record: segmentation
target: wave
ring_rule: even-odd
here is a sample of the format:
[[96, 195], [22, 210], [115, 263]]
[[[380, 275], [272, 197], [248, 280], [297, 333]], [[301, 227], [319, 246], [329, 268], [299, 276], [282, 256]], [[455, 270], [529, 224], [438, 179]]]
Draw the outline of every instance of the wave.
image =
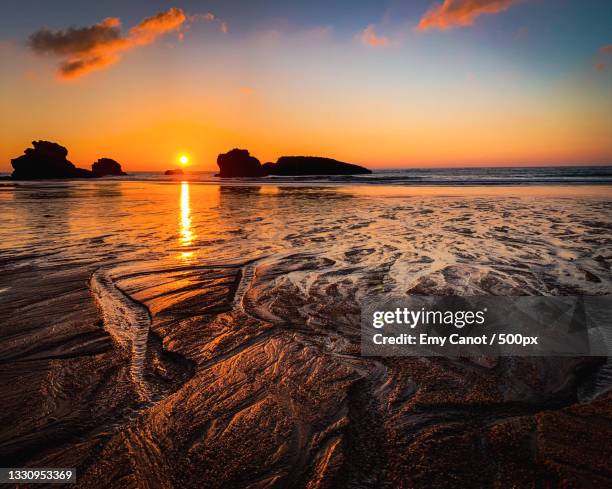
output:
[[317, 184], [348, 185], [461, 186], [501, 186], [524, 185], [612, 185], [612, 166], [582, 166], [578, 167], [519, 167], [447, 168], [420, 168], [385, 170], [375, 170], [371, 175], [270, 176], [258, 178], [220, 178], [215, 176], [215, 172], [187, 172], [183, 175], [166, 176], [161, 172], [134, 172], [127, 176], [108, 178], [114, 180], [155, 181], [181, 181], [185, 180], [208, 183], [230, 183]]
[[[467, 168], [418, 168], [375, 170], [370, 175], [269, 176], [257, 178], [219, 178], [214, 171], [188, 171], [183, 175], [166, 175], [162, 172], [130, 172], [128, 176], [106, 177], [102, 181], [148, 181], [165, 182], [186, 181], [209, 183], [254, 183], [261, 184], [272, 183], [276, 185], [307, 184], [352, 185], [389, 185], [412, 186], [504, 186], [527, 185], [612, 185], [612, 166], [567, 166], [563, 167], [489, 167]], [[10, 174], [0, 174], [1, 178]]]

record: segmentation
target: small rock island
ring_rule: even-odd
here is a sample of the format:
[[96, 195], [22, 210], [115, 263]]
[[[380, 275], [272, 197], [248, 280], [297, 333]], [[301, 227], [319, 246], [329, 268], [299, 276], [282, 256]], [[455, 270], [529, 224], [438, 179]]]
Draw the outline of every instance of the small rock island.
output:
[[120, 164], [116, 161], [110, 158], [101, 158], [94, 162], [92, 166], [93, 177], [116, 176], [126, 176], [127, 174], [122, 169]]
[[183, 175], [184, 173], [184, 171], [183, 170], [179, 168], [180, 169], [169, 169], [164, 172], [164, 175], [168, 176], [177, 175]]
[[72, 162], [67, 159], [68, 149], [58, 143], [42, 140], [32, 142], [32, 148], [27, 148], [22, 155], [11, 160], [11, 164], [14, 170], [11, 177], [15, 180], [56, 179], [87, 178], [97, 178], [107, 176], [120, 176], [127, 175], [122, 169], [118, 162], [109, 158], [101, 158], [92, 164], [92, 170], [85, 169], [76, 167]]
[[343, 175], [372, 174], [371, 170], [358, 165], [343, 162], [330, 158], [310, 156], [281, 156], [276, 163], [269, 162], [262, 165], [258, 159], [250, 154], [248, 150], [235, 148], [228, 152], [219, 155], [216, 161], [221, 171], [216, 175], [223, 178], [240, 177], [262, 177], [270, 175], [287, 176], [332, 175]]

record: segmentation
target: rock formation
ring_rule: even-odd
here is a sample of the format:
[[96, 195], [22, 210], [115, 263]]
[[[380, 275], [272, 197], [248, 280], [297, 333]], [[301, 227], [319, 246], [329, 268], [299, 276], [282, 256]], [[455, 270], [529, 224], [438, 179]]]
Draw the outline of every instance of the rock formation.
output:
[[217, 159], [217, 163], [220, 169], [218, 176], [223, 177], [257, 177], [264, 176], [260, 161], [256, 158], [250, 155], [248, 150], [235, 148], [224, 154], [220, 154]]
[[185, 172], [181, 169], [169, 169], [164, 172], [164, 175], [183, 175], [184, 173]]
[[269, 175], [273, 174], [274, 169], [276, 165], [275, 163], [271, 162], [267, 162], [262, 165], [262, 170], [264, 175]]
[[123, 172], [120, 164], [116, 161], [110, 158], [99, 158], [96, 162], [92, 164], [93, 177], [113, 176], [123, 176], [128, 174]]
[[281, 156], [276, 163], [268, 162], [261, 165], [258, 159], [250, 155], [249, 150], [234, 149], [229, 152], [218, 156], [217, 162], [220, 168], [219, 177], [261, 177], [269, 175], [288, 176], [317, 175], [340, 175], [371, 174], [370, 170], [360, 166], [339, 161], [330, 158], [309, 156]]
[[366, 174], [372, 174], [371, 170], [365, 168], [358, 165], [342, 162], [331, 158], [308, 156], [282, 156], [277, 160], [276, 164], [270, 167], [269, 174], [274, 175], [290, 176], [299, 175], [343, 175]]
[[75, 167], [75, 165], [67, 159], [68, 150], [64, 147], [56, 143], [42, 140], [32, 142], [33, 148], [27, 148], [22, 156], [12, 159], [11, 163], [14, 169], [12, 178], [21, 180], [40, 179], [69, 178], [90, 178], [94, 175], [91, 171]]

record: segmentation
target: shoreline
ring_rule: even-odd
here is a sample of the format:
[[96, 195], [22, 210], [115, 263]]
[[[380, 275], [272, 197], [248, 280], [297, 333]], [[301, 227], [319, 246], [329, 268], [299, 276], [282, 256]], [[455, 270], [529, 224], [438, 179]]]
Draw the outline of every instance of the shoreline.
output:
[[325, 190], [349, 194], [354, 193], [364, 197], [461, 197], [536, 197], [541, 196], [555, 198], [601, 198], [610, 200], [612, 183], [540, 184], [542, 183], [506, 185], [457, 184], [410, 184], [412, 185], [324, 182], [262, 182], [241, 180], [237, 181], [191, 181], [186, 179], [178, 180], [152, 180], [100, 179], [93, 181], [89, 179], [79, 180], [50, 180], [0, 181], [0, 192], [8, 192], [22, 190], [65, 188], [85, 188], [99, 186], [120, 186], [143, 185], [164, 186], [187, 185], [192, 187], [265, 189], [261, 192], [270, 194], [292, 190]]
[[[591, 166], [509, 167], [410, 168], [398, 169], [376, 169], [370, 174], [334, 175], [330, 174], [312, 175], [305, 174], [288, 176], [277, 175], [233, 177], [220, 177], [216, 171], [188, 171], [175, 175], [168, 175], [160, 171], [136, 171], [124, 176], [104, 176], [94, 181], [133, 182], [176, 182], [203, 183], [220, 185], [303, 186], [360, 186], [437, 187], [513, 187], [536, 186], [612, 186], [612, 165]], [[0, 181], [21, 184], [28, 182], [90, 182], [95, 180], [90, 178], [38, 179], [31, 178], [24, 180], [13, 179], [10, 174], [5, 173], [0, 175]]]
[[[561, 479], [580, 477], [572, 462], [555, 463], [557, 446], [593, 474], [609, 459], [608, 434], [600, 424], [611, 408], [610, 378], [598, 358], [374, 358], [361, 355], [358, 326], [363, 299], [391, 295], [606, 295], [611, 291], [611, 194], [609, 186], [431, 186], [227, 183], [109, 179], [92, 181], [37, 181], [0, 183], [0, 202], [5, 210], [0, 253], [0, 357], [4, 378], [4, 429], [0, 430], [0, 456], [14, 465], [43, 466], [48, 459], [63, 467], [76, 467], [81, 487], [118, 486], [117, 474], [127, 474], [132, 485], [147, 485], [162, 480], [176, 487], [195, 487], [211, 480], [230, 488], [254, 485], [273, 471], [281, 486], [305, 485], [326, 475], [333, 485], [347, 474], [366, 474], [399, 485], [407, 473], [435, 482], [442, 470], [485, 486], [497, 476], [464, 466], [461, 459], [480, 459], [482, 446], [492, 447], [486, 458], [499, 467], [515, 464], [517, 449], [522, 455], [521, 467]], [[507, 476], [515, 485], [526, 486], [535, 476], [523, 472]], [[417, 468], [410, 461], [425, 454]]]

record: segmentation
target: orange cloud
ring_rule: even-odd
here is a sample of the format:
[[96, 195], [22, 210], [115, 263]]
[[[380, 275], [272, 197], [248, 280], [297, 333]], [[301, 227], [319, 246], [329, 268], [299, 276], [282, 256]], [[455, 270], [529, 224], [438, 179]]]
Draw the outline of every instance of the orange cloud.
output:
[[429, 9], [421, 19], [418, 25], [418, 30], [425, 30], [435, 28], [443, 30], [459, 26], [467, 26], [472, 25], [477, 17], [483, 14], [493, 14], [501, 12], [509, 8], [517, 0], [444, 0], [444, 2]]
[[151, 17], [146, 18], [137, 25], [131, 28], [127, 39], [135, 45], [139, 45], [148, 44], [156, 40], [160, 35], [177, 30], [178, 30], [185, 21], [186, 17], [182, 9], [176, 8], [172, 8], [164, 12], [161, 12]]
[[608, 45], [607, 45], [600, 48], [600, 52], [605, 54], [612, 53], [612, 44]]
[[387, 45], [389, 41], [386, 36], [380, 36], [376, 34], [375, 29], [375, 25], [368, 25], [360, 35], [360, 39], [363, 44], [375, 47], [382, 47]]
[[186, 19], [184, 12], [177, 8], [173, 8], [145, 19], [135, 26], [131, 28], [126, 36], [121, 35], [121, 24], [118, 18], [110, 17], [93, 26], [78, 28], [70, 28], [53, 32], [47, 29], [41, 29], [30, 36], [29, 43], [32, 50], [39, 54], [52, 54], [64, 57], [59, 66], [58, 76], [63, 79], [77, 78], [93, 71], [105, 68], [117, 62], [120, 58], [122, 53], [133, 48], [153, 43], [164, 34], [175, 31], [179, 31]]

